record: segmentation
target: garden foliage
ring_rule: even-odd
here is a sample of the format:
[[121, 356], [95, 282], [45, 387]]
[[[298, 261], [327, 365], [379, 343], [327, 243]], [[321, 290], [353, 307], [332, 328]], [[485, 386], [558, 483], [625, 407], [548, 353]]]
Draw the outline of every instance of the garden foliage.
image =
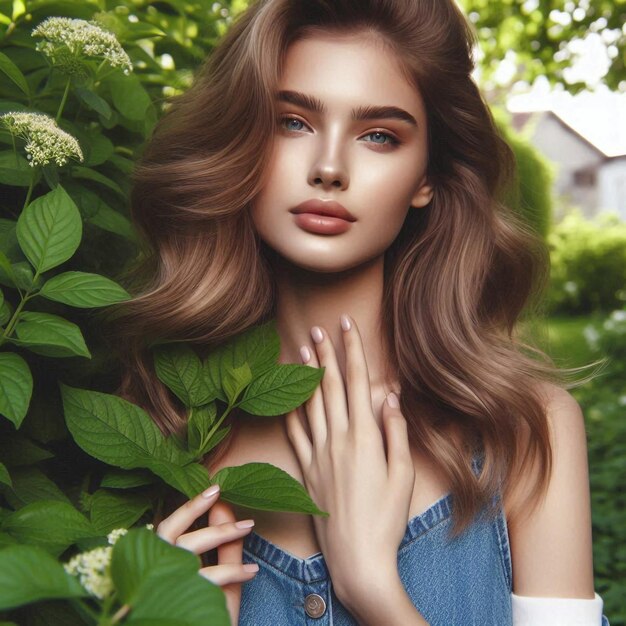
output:
[[227, 25], [231, 13], [218, 3], [117, 4], [37, 1], [29, 4], [0, 2], [2, 33], [0, 53], [0, 181], [3, 189], [0, 224], [0, 555], [0, 617], [28, 624], [229, 624], [222, 591], [199, 574], [200, 557], [168, 544], [144, 528], [133, 529], [111, 548], [106, 536], [150, 520], [161, 507], [164, 489], [173, 489], [190, 499], [212, 483], [219, 483], [223, 500], [254, 508], [327, 515], [317, 508], [300, 483], [276, 466], [259, 462], [221, 470], [211, 477], [201, 460], [230, 430], [221, 424], [235, 407], [255, 415], [280, 415], [302, 404], [319, 384], [323, 370], [295, 364], [278, 364], [279, 338], [271, 323], [253, 328], [202, 360], [186, 345], [163, 345], [153, 348], [156, 374], [188, 410], [187, 437], [165, 437], [143, 409], [108, 392], [108, 361], [91, 310], [127, 300], [130, 296], [114, 279], [142, 250], [128, 213], [129, 174], [136, 156], [171, 95], [188, 86], [192, 72]]

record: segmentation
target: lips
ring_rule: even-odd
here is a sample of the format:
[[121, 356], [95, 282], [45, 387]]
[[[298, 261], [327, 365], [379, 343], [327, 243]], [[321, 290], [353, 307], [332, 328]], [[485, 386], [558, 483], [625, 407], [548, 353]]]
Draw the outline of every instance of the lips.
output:
[[289, 210], [294, 214], [309, 213], [338, 218], [351, 222], [356, 221], [356, 218], [344, 207], [340, 203], [333, 201], [325, 201], [313, 199], [302, 203]]

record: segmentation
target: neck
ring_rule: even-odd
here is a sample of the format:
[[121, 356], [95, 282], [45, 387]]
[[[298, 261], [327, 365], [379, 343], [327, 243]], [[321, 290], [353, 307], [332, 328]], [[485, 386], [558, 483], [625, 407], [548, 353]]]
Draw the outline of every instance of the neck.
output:
[[282, 258], [274, 266], [274, 274], [276, 281], [276, 322], [281, 344], [280, 363], [301, 363], [299, 349], [304, 345], [314, 352], [314, 343], [310, 334], [310, 328], [316, 325], [324, 328], [332, 340], [337, 356], [338, 363], [345, 381], [345, 354], [340, 323], [340, 315], [345, 312], [355, 320], [362, 338], [367, 361], [373, 395], [376, 390], [384, 394], [394, 388], [386, 378], [387, 362], [382, 320], [382, 306], [384, 257], [380, 256], [368, 263], [346, 271], [322, 273], [309, 271], [291, 264]]

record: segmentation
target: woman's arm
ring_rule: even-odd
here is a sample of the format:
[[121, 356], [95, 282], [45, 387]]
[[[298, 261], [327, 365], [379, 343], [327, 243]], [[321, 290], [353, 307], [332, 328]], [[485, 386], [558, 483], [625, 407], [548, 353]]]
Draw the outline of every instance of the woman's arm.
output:
[[[547, 611], [570, 611], [574, 603], [592, 610], [589, 614], [596, 616], [599, 596], [594, 593], [590, 494], [586, 435], [584, 417], [576, 400], [566, 391], [552, 385], [545, 385], [548, 394], [547, 411], [553, 449], [553, 467], [546, 496], [533, 510], [515, 510], [515, 516], [507, 520], [511, 549], [513, 576], [513, 603], [514, 613], [526, 615], [524, 623], [532, 624], [532, 613], [539, 617]], [[516, 492], [515, 501], [527, 493], [532, 483], [532, 473], [521, 476]], [[594, 626], [601, 624], [601, 607], [599, 619], [594, 618], [584, 623]]]

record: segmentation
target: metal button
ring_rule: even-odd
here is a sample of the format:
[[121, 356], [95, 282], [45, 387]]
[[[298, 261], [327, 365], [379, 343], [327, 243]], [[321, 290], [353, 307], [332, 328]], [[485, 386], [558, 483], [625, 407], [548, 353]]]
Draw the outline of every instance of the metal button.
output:
[[306, 596], [304, 605], [306, 613], [313, 618], [318, 618], [325, 614], [326, 609], [326, 605], [325, 601], [321, 595], [313, 593]]

